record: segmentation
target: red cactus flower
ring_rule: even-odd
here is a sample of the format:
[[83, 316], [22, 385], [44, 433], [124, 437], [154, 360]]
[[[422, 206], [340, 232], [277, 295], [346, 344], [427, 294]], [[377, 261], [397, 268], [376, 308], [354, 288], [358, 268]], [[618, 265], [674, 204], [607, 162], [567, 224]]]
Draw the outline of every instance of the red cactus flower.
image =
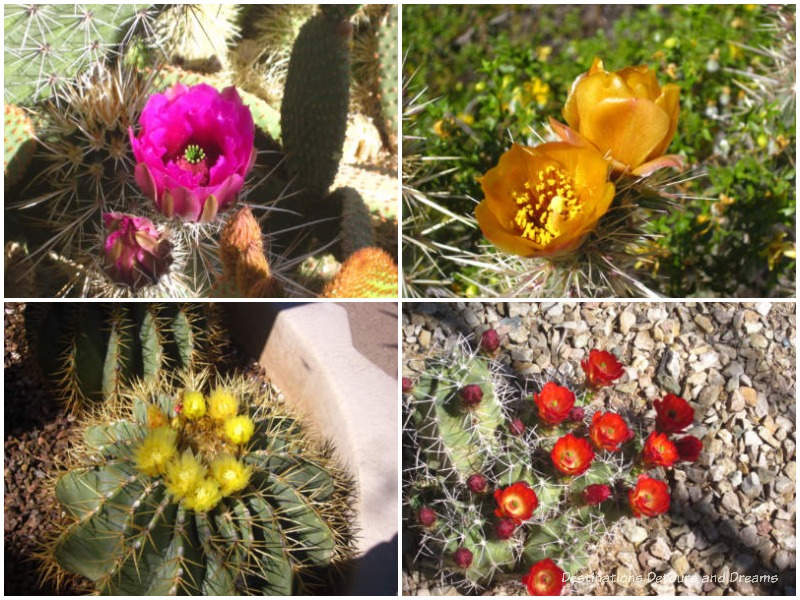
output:
[[573, 407], [570, 411], [568, 416], [568, 420], [572, 422], [581, 422], [585, 416], [585, 412], [584, 408], [580, 407]]
[[528, 520], [538, 505], [538, 499], [534, 491], [524, 482], [517, 482], [504, 489], [499, 489], [494, 492], [494, 497], [499, 507], [494, 511], [497, 517], [512, 519], [517, 526], [524, 521]]
[[656, 430], [666, 433], [679, 433], [692, 423], [694, 416], [694, 411], [685, 399], [668, 393], [662, 400], [655, 400], [654, 405], [657, 413], [656, 422]]
[[575, 476], [584, 473], [589, 467], [594, 457], [594, 452], [590, 443], [585, 439], [576, 437], [571, 434], [567, 434], [559, 439], [555, 444], [551, 452], [551, 458], [555, 467], [563, 474]]
[[691, 435], [688, 435], [674, 442], [680, 461], [689, 462], [695, 462], [699, 457], [699, 455], [703, 447], [702, 441], [696, 437]]
[[551, 382], [547, 382], [543, 387], [539, 394], [534, 395], [534, 401], [538, 407], [539, 417], [547, 423], [555, 425], [561, 423], [566, 419], [574, 405], [575, 397], [573, 393], [568, 389]]
[[500, 342], [499, 336], [496, 330], [492, 329], [489, 329], [482, 333], [480, 346], [482, 350], [488, 353], [494, 353], [499, 346]]
[[653, 431], [648, 437], [643, 448], [642, 453], [643, 462], [648, 467], [659, 466], [670, 467], [679, 459], [678, 451], [676, 447], [666, 434]]
[[639, 476], [635, 487], [629, 491], [629, 503], [635, 517], [639, 517], [643, 515], [653, 517], [667, 512], [670, 504], [670, 497], [667, 485], [665, 482], [650, 477], [645, 474]]
[[412, 391], [414, 386], [412, 379], [407, 377], [402, 377], [402, 391], [404, 394], [408, 393]]
[[437, 516], [434, 510], [426, 506], [424, 506], [419, 509], [417, 517], [420, 524], [426, 527], [430, 527], [437, 521]]
[[586, 503], [590, 505], [596, 505], [600, 504], [606, 500], [611, 496], [611, 491], [608, 485], [604, 484], [592, 484], [585, 487], [583, 491], [583, 496]]
[[478, 405], [482, 401], [483, 393], [479, 384], [470, 384], [460, 389], [458, 393], [464, 406], [468, 408], [471, 408]]
[[589, 435], [596, 448], [613, 452], [617, 451], [622, 443], [627, 441], [630, 431], [624, 419], [618, 414], [609, 412], [607, 413], [597, 412], [593, 416], [589, 431]]
[[111, 211], [102, 215], [107, 234], [104, 246], [109, 275], [116, 281], [137, 289], [146, 284], [156, 282], [167, 270], [172, 261], [170, 243], [156, 228], [149, 219]]
[[516, 528], [516, 525], [513, 519], [507, 518], [503, 518], [497, 523], [496, 528], [496, 534], [499, 539], [504, 540], [510, 538], [513, 534]]
[[525, 431], [525, 426], [521, 419], [516, 418], [511, 421], [509, 425], [509, 432], [513, 435], [517, 436], [522, 435]]
[[530, 595], [545, 596], [555, 596], [560, 595], [564, 584], [563, 577], [565, 572], [555, 564], [551, 559], [547, 558], [540, 561], [533, 565], [528, 574], [522, 577], [522, 583], [525, 584]]
[[594, 387], [600, 387], [609, 385], [624, 374], [624, 368], [614, 355], [606, 351], [594, 350], [590, 351], [588, 359], [580, 363], [586, 375], [587, 380], [590, 385]]
[[468, 478], [467, 483], [470, 490], [474, 493], [482, 493], [486, 491], [487, 487], [487, 481], [485, 477], [481, 474], [473, 474]]
[[463, 569], [467, 569], [471, 566], [473, 559], [473, 555], [471, 551], [463, 547], [459, 547], [455, 552], [453, 556], [457, 566]]

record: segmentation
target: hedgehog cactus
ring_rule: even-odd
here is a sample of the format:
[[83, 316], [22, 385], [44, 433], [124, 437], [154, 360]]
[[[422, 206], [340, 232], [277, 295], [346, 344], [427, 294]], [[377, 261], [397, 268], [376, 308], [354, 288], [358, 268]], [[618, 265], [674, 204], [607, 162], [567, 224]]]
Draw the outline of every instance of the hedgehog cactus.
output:
[[396, 297], [398, 289], [397, 280], [398, 274], [397, 267], [390, 255], [380, 248], [371, 247], [358, 250], [347, 259], [336, 276], [326, 287], [322, 297], [333, 298], [362, 297], [376, 298], [389, 297]]
[[[333, 574], [350, 556], [351, 482], [331, 457], [331, 452], [308, 438], [301, 424], [286, 411], [273, 388], [260, 389], [257, 383], [240, 376], [225, 379], [185, 372], [134, 384], [83, 425], [82, 438], [66, 469], [55, 481], [55, 495], [66, 513], [64, 528], [47, 541], [41, 554], [45, 561], [45, 575], [58, 579], [65, 570], [91, 579], [98, 593], [113, 595], [175, 594], [208, 595], [288, 595], [318, 591], [326, 573]], [[187, 411], [191, 398], [209, 408], [204, 415]], [[244, 435], [230, 436], [233, 421], [249, 424]]]
[[[545, 423], [537, 415], [531, 398], [520, 400], [521, 391], [511, 384], [500, 363], [471, 350], [465, 339], [456, 348], [443, 357], [429, 357], [422, 372], [405, 395], [404, 406], [406, 428], [405, 501], [409, 517], [417, 527], [421, 559], [435, 568], [444, 580], [462, 584], [471, 589], [483, 589], [503, 573], [521, 573], [521, 569], [546, 558], [553, 559], [565, 571], [575, 575], [587, 562], [590, 544], [597, 544], [607, 531], [607, 522], [620, 517], [619, 498], [591, 505], [582, 494], [588, 485], [603, 484], [610, 488], [631, 482], [631, 452], [597, 452], [590, 466], [579, 475], [566, 477], [554, 469], [551, 453], [557, 441], [569, 432], [584, 436], [586, 426], [577, 411], [573, 422], [562, 417], [558, 424]], [[532, 512], [515, 521], [501, 509], [501, 492], [520, 485], [532, 492]], [[454, 555], [461, 547], [471, 552], [472, 560], [467, 567], [459, 566]], [[435, 520], [422, 523], [417, 515], [422, 507], [435, 511]], [[559, 407], [568, 414], [571, 404]]]
[[143, 304], [60, 303], [51, 305], [29, 304], [27, 318], [33, 343], [44, 374], [52, 374], [62, 399], [72, 410], [85, 409], [117, 398], [123, 388], [139, 377], [149, 381], [162, 379], [166, 373], [176, 369], [198, 369], [217, 363], [226, 353], [227, 347], [217, 310], [213, 305]]

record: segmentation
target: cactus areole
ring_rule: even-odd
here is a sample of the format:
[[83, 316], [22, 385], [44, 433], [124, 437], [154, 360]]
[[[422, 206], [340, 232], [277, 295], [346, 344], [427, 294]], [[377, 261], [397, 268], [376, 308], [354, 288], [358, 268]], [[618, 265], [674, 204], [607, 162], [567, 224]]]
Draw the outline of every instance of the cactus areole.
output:
[[286, 414], [277, 396], [240, 376], [210, 382], [208, 375], [182, 374], [136, 385], [117, 403], [110, 402], [88, 423], [70, 469], [57, 480], [55, 494], [67, 515], [68, 527], [44, 544], [47, 572], [72, 571], [93, 580], [99, 593], [110, 595], [232, 595], [236, 594], [287, 595], [314, 590], [324, 569], [349, 558], [350, 483], [334, 464], [329, 451], [307, 439], [298, 421]]

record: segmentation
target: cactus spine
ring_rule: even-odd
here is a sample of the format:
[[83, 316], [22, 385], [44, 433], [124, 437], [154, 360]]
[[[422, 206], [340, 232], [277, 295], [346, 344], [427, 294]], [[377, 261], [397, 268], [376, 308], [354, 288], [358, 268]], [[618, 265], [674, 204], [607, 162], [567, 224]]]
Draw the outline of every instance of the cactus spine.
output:
[[[173, 594], [232, 595], [241, 593], [259, 595], [313, 593], [337, 567], [351, 556], [348, 524], [351, 511], [350, 482], [331, 457], [331, 451], [308, 438], [299, 422], [286, 410], [274, 388], [260, 389], [258, 384], [241, 376], [226, 378], [183, 372], [139, 383], [126, 390], [82, 425], [83, 435], [66, 468], [55, 481], [55, 495], [67, 514], [63, 528], [46, 541], [40, 555], [45, 561], [45, 576], [56, 579], [66, 570], [91, 578], [98, 593], [114, 595]], [[230, 439], [228, 423], [233, 420], [251, 423], [250, 438]], [[185, 414], [190, 396], [195, 409], [207, 403], [208, 414]]]

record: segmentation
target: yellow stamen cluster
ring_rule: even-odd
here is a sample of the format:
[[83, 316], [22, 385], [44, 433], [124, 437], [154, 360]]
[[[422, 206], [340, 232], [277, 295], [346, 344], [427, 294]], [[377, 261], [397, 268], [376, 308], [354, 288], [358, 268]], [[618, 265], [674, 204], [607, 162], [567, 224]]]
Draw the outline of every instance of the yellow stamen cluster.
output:
[[561, 224], [571, 219], [579, 212], [580, 208], [572, 181], [563, 170], [552, 165], [538, 171], [535, 181], [525, 181], [523, 192], [514, 192], [513, 197], [518, 207], [514, 221], [522, 237], [544, 246], [559, 235]]
[[227, 439], [232, 443], [239, 445], [247, 443], [253, 435], [254, 429], [254, 422], [247, 416], [234, 416], [226, 420], [224, 424], [224, 432]]
[[215, 507], [223, 497], [218, 484], [214, 479], [205, 478], [193, 488], [187, 496], [183, 500], [185, 507], [196, 512], [205, 512]]
[[187, 496], [204, 478], [206, 474], [206, 467], [195, 458], [191, 451], [187, 450], [178, 458], [174, 458], [167, 466], [166, 471], [165, 483], [168, 492], [177, 499], [181, 499]]
[[214, 420], [223, 421], [236, 415], [238, 411], [238, 400], [231, 392], [223, 388], [216, 388], [209, 397], [208, 404], [208, 413]]
[[187, 419], [196, 420], [206, 415], [206, 403], [203, 394], [197, 391], [185, 391], [183, 395], [182, 413]]
[[165, 467], [177, 452], [176, 442], [178, 433], [169, 427], [162, 426], [152, 430], [145, 438], [142, 443], [137, 449], [134, 456], [137, 469], [147, 475], [154, 476], [164, 473]]

